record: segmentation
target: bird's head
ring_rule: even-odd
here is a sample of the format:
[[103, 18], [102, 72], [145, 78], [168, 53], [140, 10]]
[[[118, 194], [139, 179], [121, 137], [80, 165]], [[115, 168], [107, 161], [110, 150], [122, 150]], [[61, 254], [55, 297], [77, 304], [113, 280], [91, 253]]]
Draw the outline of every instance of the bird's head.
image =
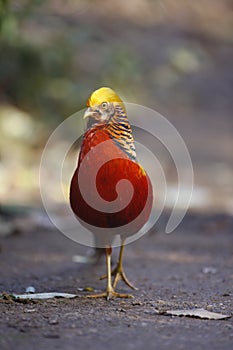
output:
[[84, 115], [84, 119], [89, 118], [88, 125], [99, 124], [103, 124], [107, 123], [113, 117], [115, 113], [115, 109], [116, 105], [120, 106], [125, 112], [125, 107], [122, 101], [119, 96], [115, 92], [115, 91], [107, 87], [103, 87], [96, 90], [92, 93], [87, 101], [87, 109]]

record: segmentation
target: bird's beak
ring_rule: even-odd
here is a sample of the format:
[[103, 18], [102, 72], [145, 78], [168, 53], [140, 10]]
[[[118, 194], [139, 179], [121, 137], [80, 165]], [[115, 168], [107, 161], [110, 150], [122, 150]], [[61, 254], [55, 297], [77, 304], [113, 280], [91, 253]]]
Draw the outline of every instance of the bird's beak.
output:
[[87, 108], [87, 109], [84, 114], [83, 119], [87, 119], [88, 118], [93, 117], [93, 113], [94, 113], [93, 109], [91, 107]]

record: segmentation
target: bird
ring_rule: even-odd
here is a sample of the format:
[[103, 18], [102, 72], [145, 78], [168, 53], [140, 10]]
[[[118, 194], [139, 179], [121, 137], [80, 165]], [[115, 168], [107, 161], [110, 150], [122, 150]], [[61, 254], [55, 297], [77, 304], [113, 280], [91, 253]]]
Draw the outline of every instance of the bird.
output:
[[[148, 221], [152, 209], [153, 195], [153, 189], [149, 176], [137, 159], [134, 139], [131, 125], [127, 116], [125, 105], [122, 100], [114, 90], [109, 87], [101, 87], [91, 93], [87, 101], [87, 106], [83, 118], [87, 121], [76, 168], [72, 177], [70, 187], [70, 203], [72, 211], [79, 222], [96, 236], [97, 241], [101, 242], [101, 246], [105, 249], [107, 273], [100, 278], [108, 280], [105, 292], [90, 295], [87, 297], [104, 297], [108, 300], [112, 298], [127, 298], [133, 296], [129, 294], [116, 292], [117, 283], [121, 280], [132, 289], [136, 289], [126, 276], [123, 266], [123, 257], [125, 245], [128, 237], [138, 232]], [[115, 268], [111, 271], [112, 241], [116, 235], [120, 235], [121, 243], [118, 261]], [[105, 207], [100, 206], [97, 197], [103, 200]], [[96, 193], [93, 189], [91, 181], [95, 181]], [[110, 209], [106, 210], [110, 205]]]

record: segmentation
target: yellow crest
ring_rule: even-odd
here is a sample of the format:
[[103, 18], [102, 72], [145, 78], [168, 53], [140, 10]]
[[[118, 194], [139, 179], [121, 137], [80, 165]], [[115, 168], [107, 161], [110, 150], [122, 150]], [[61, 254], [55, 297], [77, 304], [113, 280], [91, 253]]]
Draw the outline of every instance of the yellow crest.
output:
[[94, 91], [90, 96], [87, 101], [87, 107], [91, 107], [93, 106], [102, 104], [104, 102], [115, 102], [121, 105], [125, 111], [125, 107], [122, 100], [120, 98], [116, 93], [115, 91], [108, 87], [103, 87]]

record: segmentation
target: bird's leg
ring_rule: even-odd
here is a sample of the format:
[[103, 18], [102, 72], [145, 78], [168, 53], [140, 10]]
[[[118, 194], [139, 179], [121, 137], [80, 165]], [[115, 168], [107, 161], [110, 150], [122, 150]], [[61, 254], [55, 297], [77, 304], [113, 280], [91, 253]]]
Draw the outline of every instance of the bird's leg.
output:
[[114, 290], [112, 286], [111, 275], [111, 258], [112, 248], [106, 248], [106, 256], [107, 274], [107, 285], [106, 294], [107, 300], [110, 299], [111, 296], [114, 292]]
[[113, 288], [116, 288], [116, 286], [119, 281], [119, 280], [123, 280], [123, 282], [132, 289], [136, 290], [137, 288], [132, 284], [129, 281], [125, 274], [123, 267], [123, 254], [125, 246], [124, 241], [123, 239], [122, 242], [120, 249], [119, 257], [116, 268], [114, 269], [112, 274], [115, 276], [113, 284]]
[[106, 249], [106, 256], [107, 274], [107, 285], [106, 292], [97, 294], [93, 294], [86, 297], [96, 298], [101, 297], [106, 297], [107, 301], [108, 300], [114, 297], [123, 298], [128, 298], [132, 297], [131, 295], [118, 293], [114, 291], [114, 289], [112, 285], [111, 274], [111, 258], [112, 248], [111, 247], [107, 248]]
[[[123, 280], [124, 283], [132, 289], [137, 290], [137, 288], [131, 284], [125, 274], [123, 267], [123, 255], [125, 244], [124, 245], [124, 240], [122, 240], [122, 244], [121, 244], [119, 256], [118, 261], [116, 266], [111, 273], [112, 276], [115, 276], [113, 284], [113, 288], [115, 289], [117, 284], [120, 280]], [[107, 275], [104, 275], [99, 278], [102, 279], [107, 278]]]

